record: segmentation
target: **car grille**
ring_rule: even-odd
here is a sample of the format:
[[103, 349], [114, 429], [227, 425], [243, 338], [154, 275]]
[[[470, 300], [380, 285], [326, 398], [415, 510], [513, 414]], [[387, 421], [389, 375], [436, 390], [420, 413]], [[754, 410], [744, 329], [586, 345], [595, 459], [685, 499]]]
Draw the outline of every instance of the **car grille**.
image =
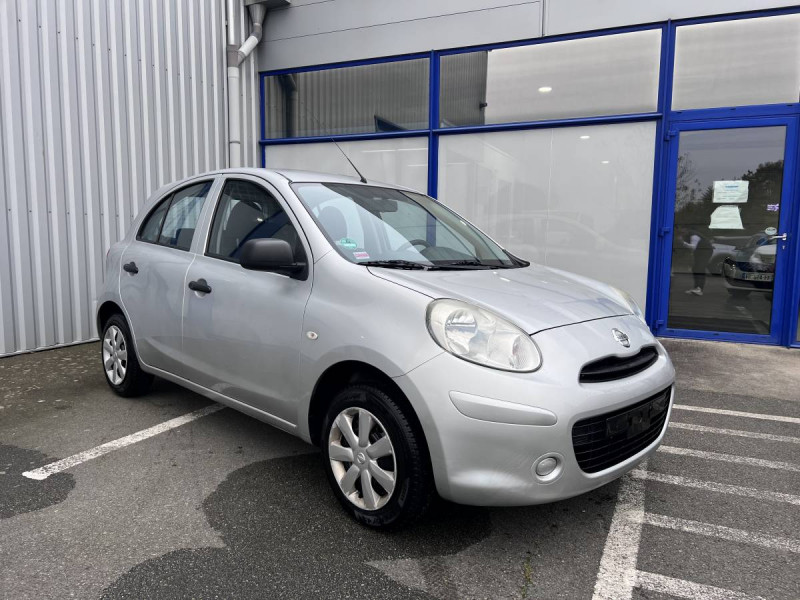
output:
[[584, 366], [579, 377], [580, 383], [591, 383], [611, 381], [628, 377], [643, 371], [655, 363], [658, 357], [658, 352], [654, 346], [644, 346], [637, 354], [626, 357], [611, 356], [595, 361]]
[[619, 463], [633, 456], [654, 442], [659, 436], [664, 426], [670, 402], [671, 388], [667, 388], [655, 395], [629, 407], [578, 421], [573, 427], [572, 434], [573, 447], [578, 464], [584, 472], [593, 473], [601, 471]]

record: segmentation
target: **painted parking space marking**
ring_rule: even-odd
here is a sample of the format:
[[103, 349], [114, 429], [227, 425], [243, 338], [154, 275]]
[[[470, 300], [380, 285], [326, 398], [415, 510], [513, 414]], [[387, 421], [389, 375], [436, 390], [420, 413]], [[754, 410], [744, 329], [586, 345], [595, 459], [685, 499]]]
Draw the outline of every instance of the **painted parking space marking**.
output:
[[214, 404], [190, 413], [177, 417], [154, 426], [109, 442], [30, 471], [23, 472], [22, 476], [36, 480], [43, 480], [52, 475], [66, 470], [77, 465], [99, 457], [114, 451], [147, 439], [224, 409], [224, 405]]
[[756, 545], [770, 549], [795, 553], [800, 553], [800, 540], [767, 535], [729, 527], [649, 513], [643, 513], [642, 518], [644, 524], [667, 529], [679, 530], [684, 532], [722, 539], [744, 544]]
[[669, 428], [687, 430], [705, 433], [709, 433], [742, 437], [789, 443], [796, 443], [800, 444], [800, 437], [796, 437], [748, 431], [712, 427], [687, 423], [675, 422], [674, 421], [669, 423]]
[[708, 413], [728, 416], [732, 416], [756, 419], [789, 423], [800, 424], [800, 418], [777, 415], [771, 415], [759, 413], [751, 413], [747, 412], [696, 406], [675, 404], [672, 409], [688, 411]]
[[701, 480], [697, 480], [684, 477], [637, 469], [630, 472], [632, 477], [639, 479], [715, 492], [786, 503], [800, 506], [800, 496], [778, 492]]
[[667, 454], [692, 457], [710, 460], [740, 464], [796, 472], [800, 472], [800, 465], [785, 462], [775, 461], [735, 455], [668, 446], [660, 446], [658, 452]]
[[[617, 501], [608, 535], [604, 547], [594, 589], [593, 600], [631, 600], [638, 574], [636, 570], [644, 515], [645, 480], [627, 475], [621, 479]], [[639, 467], [646, 470], [646, 461]]]
[[646, 590], [654, 592], [691, 600], [766, 600], [760, 596], [754, 596], [740, 592], [697, 583], [653, 573], [641, 571], [637, 571], [637, 586]]

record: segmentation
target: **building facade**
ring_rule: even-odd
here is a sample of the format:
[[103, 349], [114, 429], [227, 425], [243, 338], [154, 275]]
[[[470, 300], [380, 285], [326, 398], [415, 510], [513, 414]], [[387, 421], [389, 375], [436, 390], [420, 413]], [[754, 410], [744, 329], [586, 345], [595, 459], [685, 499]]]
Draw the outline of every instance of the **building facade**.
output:
[[686, 1], [649, 3], [634, 1], [549, 0], [515, 3], [497, 1], [377, 3], [363, 0], [300, 3], [270, 14], [259, 54], [261, 101], [261, 164], [268, 167], [303, 168], [348, 173], [351, 169], [329, 139], [336, 139], [367, 177], [424, 190], [470, 219], [514, 253], [526, 259], [600, 279], [631, 292], [645, 308], [649, 324], [658, 335], [797, 346], [800, 298], [797, 130], [800, 109], [800, 9], [777, 2]]
[[[242, 158], [246, 165], [350, 173], [350, 166], [329, 140], [334, 137], [367, 177], [423, 190], [460, 212], [520, 257], [603, 280], [631, 292], [645, 308], [649, 324], [658, 335], [800, 346], [800, 200], [797, 196], [800, 105], [800, 8], [789, 3], [748, 0], [677, 0], [659, 3], [634, 0], [405, 0], [296, 0], [267, 14], [263, 41], [241, 67]], [[227, 165], [224, 0], [0, 0], [0, 355], [94, 339], [93, 302], [106, 249], [121, 237], [149, 195], [169, 181]], [[238, 0], [234, 17], [237, 38], [243, 42], [250, 29], [244, 0]]]

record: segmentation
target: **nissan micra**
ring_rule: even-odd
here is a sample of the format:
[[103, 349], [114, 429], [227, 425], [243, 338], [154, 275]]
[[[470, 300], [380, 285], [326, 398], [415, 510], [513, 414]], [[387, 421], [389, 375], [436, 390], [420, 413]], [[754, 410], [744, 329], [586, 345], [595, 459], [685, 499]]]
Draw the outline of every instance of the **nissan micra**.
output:
[[626, 293], [603, 283], [519, 259], [450, 209], [426, 195], [407, 189], [352, 178], [286, 170], [237, 169], [209, 173], [166, 186], [156, 193], [124, 239], [109, 249], [97, 312], [103, 369], [110, 388], [124, 397], [145, 393], [154, 376], [162, 377], [318, 445], [331, 487], [345, 509], [364, 525], [383, 527], [406, 525], [423, 514], [435, 494], [461, 504], [500, 506], [551, 502], [584, 493], [621, 476], [656, 450], [665, 433], [673, 400], [674, 369], [663, 347], [651, 334], [635, 301]]

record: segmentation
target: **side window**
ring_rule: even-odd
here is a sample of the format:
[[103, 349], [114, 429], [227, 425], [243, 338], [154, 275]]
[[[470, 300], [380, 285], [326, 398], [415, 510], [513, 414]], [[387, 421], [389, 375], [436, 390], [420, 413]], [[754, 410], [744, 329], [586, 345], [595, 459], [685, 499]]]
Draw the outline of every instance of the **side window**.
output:
[[276, 199], [264, 188], [252, 182], [240, 180], [229, 180], [226, 184], [218, 204], [212, 225], [207, 254], [209, 256], [237, 262], [243, 245], [251, 239], [273, 238], [286, 240], [292, 248], [295, 260], [304, 260], [304, 251], [298, 235], [288, 216]]
[[163, 223], [159, 237], [159, 244], [183, 250], [189, 250], [206, 195], [211, 188], [212, 182], [203, 182], [180, 190], [174, 194], [170, 206]]
[[147, 218], [141, 228], [137, 240], [153, 243], [157, 243], [164, 218], [170, 203], [171, 198], [168, 197], [160, 203], [157, 207]]
[[144, 242], [155, 243], [183, 250], [189, 250], [197, 222], [206, 196], [213, 182], [209, 181], [192, 185], [182, 189], [162, 201], [151, 213], [147, 218], [140, 229], [137, 239]]

